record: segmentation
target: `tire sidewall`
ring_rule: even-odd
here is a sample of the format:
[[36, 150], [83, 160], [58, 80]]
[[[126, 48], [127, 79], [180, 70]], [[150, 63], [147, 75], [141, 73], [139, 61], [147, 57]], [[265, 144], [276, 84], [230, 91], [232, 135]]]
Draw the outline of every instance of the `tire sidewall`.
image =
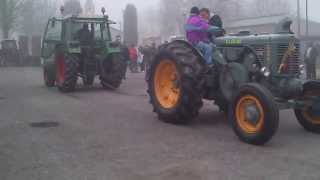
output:
[[306, 130], [310, 132], [316, 133], [320, 134], [320, 126], [319, 124], [315, 124], [311, 122], [305, 118], [301, 109], [295, 109], [295, 114], [298, 121], [301, 126]]
[[[164, 116], [171, 116], [177, 113], [177, 111], [178, 111], [182, 101], [182, 97], [184, 96], [184, 90], [181, 85], [182, 78], [181, 76], [182, 72], [181, 68], [176, 61], [172, 60], [174, 59], [174, 56], [168, 52], [167, 51], [163, 51], [161, 56], [157, 57], [151, 67], [151, 77], [149, 83], [151, 93], [154, 104], [155, 102], [156, 111], [163, 115]], [[179, 79], [180, 83], [180, 96], [177, 103], [175, 107], [169, 109], [165, 108], [163, 108], [158, 99], [156, 96], [154, 80], [155, 80], [155, 76], [158, 65], [162, 62], [163, 59], [167, 59], [168, 60], [174, 64], [178, 72]]]
[[[278, 128], [279, 122], [279, 112], [275, 104], [271, 98], [271, 93], [266, 89], [256, 84], [249, 84], [249, 86], [247, 85], [242, 86], [238, 92], [235, 95], [229, 109], [229, 119], [232, 125], [233, 129], [236, 134], [241, 140], [250, 144], [258, 145], [262, 145], [269, 141], [275, 133]], [[259, 132], [253, 134], [249, 134], [243, 131], [239, 126], [237, 122], [235, 113], [237, 104], [239, 99], [246, 95], [251, 95], [257, 98], [260, 102], [262, 106], [264, 113], [264, 122], [262, 128]]]
[[64, 69], [63, 74], [64, 72], [64, 77], [62, 82], [60, 82], [59, 77], [59, 69], [56, 58], [56, 84], [59, 90], [63, 92], [70, 92], [74, 91], [77, 83], [78, 75], [79, 58], [74, 54], [64, 54], [62, 59], [60, 59], [64, 64]]

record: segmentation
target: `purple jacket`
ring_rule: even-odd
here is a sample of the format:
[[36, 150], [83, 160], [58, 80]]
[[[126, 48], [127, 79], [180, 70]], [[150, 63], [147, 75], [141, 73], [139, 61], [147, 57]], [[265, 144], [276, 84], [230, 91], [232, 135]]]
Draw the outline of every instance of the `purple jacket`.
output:
[[[196, 44], [200, 42], [200, 41], [205, 42], [209, 42], [209, 39], [207, 31], [209, 27], [209, 24], [199, 16], [197, 15], [191, 15], [187, 21], [186, 24], [186, 34], [187, 40], [193, 44]], [[197, 28], [198, 29], [188, 28], [188, 27], [188, 26]]]

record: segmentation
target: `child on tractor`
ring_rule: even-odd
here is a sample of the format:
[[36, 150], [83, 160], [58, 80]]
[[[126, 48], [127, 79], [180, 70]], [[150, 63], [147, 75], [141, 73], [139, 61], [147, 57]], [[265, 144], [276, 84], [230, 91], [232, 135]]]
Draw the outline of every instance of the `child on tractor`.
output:
[[202, 9], [202, 15], [206, 13], [207, 17], [209, 18], [205, 19], [200, 16], [200, 11], [198, 7], [192, 7], [190, 13], [190, 17], [189, 17], [185, 26], [187, 40], [194, 46], [203, 54], [205, 61], [206, 65], [212, 65], [213, 63], [213, 54], [215, 51], [215, 47], [209, 39], [209, 35], [208, 32], [213, 32], [220, 31], [222, 30], [218, 27], [209, 25], [209, 21], [210, 13], [208, 9]]

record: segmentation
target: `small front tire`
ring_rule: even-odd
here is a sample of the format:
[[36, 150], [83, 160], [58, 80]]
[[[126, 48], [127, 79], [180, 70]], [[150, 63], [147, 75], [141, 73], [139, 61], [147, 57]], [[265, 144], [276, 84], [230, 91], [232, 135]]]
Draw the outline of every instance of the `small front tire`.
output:
[[312, 109], [312, 107], [308, 107], [310, 108], [302, 109], [295, 109], [295, 114], [298, 121], [301, 126], [307, 131], [314, 133], [320, 134], [320, 113]]
[[231, 121], [233, 129], [236, 134], [240, 140], [249, 144], [256, 145], [263, 145], [269, 141], [273, 137], [276, 132], [278, 128], [279, 122], [279, 111], [274, 101], [273, 102], [273, 97], [270, 91], [262, 86], [258, 84], [252, 83], [241, 86], [239, 90], [234, 97], [229, 109], [229, 120]]

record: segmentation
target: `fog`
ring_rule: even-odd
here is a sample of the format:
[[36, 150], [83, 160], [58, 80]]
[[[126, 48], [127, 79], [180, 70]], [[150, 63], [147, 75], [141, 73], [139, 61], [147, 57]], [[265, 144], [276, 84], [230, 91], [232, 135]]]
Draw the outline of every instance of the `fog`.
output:
[[[297, 0], [270, 0], [266, 1], [254, 0], [173, 0], [93, 0], [95, 7], [95, 14], [100, 14], [101, 7], [105, 7], [110, 18], [119, 24], [115, 26], [120, 29], [123, 23], [123, 13], [127, 4], [134, 4], [136, 7], [138, 12], [139, 32], [139, 37], [148, 36], [169, 36], [184, 33], [180, 26], [184, 23], [185, 17], [181, 17], [188, 14], [190, 7], [194, 5], [202, 6], [208, 6], [212, 11], [221, 15], [223, 20], [227, 20], [241, 18], [265, 16], [275, 15], [281, 13], [287, 14], [294, 18], [297, 14]], [[34, 12], [35, 7], [27, 6], [27, 10], [19, 11], [12, 9], [12, 15], [18, 14], [17, 18], [10, 20], [2, 24], [8, 24], [13, 21], [16, 22], [11, 23], [9, 29], [9, 35], [30, 34], [41, 35], [48, 18], [54, 15], [55, 10], [57, 16], [59, 13], [59, 6], [63, 5], [64, 0], [8, 0], [5, 1], [28, 2], [32, 2], [36, 4], [41, 4], [41, 2], [51, 2], [53, 5], [47, 7]], [[320, 0], [309, 0], [309, 16], [310, 20], [320, 22], [320, 14], [318, 10], [320, 6]], [[306, 0], [300, 0], [301, 4], [301, 18], [305, 20], [305, 4]], [[259, 9], [255, 9], [255, 7], [248, 4], [251, 2], [259, 3]], [[263, 8], [268, 2], [272, 2], [267, 8]], [[83, 7], [86, 1], [87, 0], [80, 0]], [[281, 6], [280, 2], [284, 3], [287, 5]], [[9, 14], [6, 15], [9, 17], [14, 17]], [[0, 21], [4, 22], [5, 17]]]
[[[102, 6], [106, 7], [111, 17], [112, 17], [118, 21], [121, 21], [122, 15], [122, 11], [127, 3], [134, 3], [141, 12], [147, 8], [154, 8], [158, 6], [160, 0], [94, 0], [96, 6], [96, 10], [99, 11]], [[320, 11], [319, 13], [320, 1], [318, 0], [309, 0], [309, 15], [311, 19], [318, 21], [320, 21]], [[294, 11], [296, 11], [296, 4], [297, 4], [295, 0], [286, 0], [291, 3], [292, 9]], [[305, 14], [305, 0], [300, 0], [301, 2], [301, 7], [303, 15]], [[239, 0], [240, 2], [246, 0]]]

